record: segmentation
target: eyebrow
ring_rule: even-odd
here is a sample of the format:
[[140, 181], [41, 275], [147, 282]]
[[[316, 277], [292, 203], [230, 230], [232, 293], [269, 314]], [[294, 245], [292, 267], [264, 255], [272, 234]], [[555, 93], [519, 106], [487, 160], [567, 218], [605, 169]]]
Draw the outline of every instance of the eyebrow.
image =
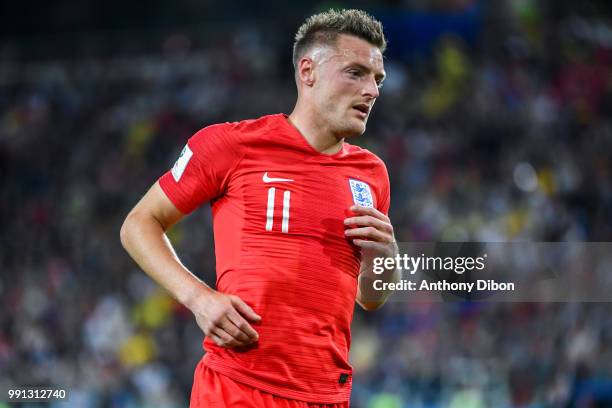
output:
[[[362, 64], [358, 63], [353, 63], [349, 64], [349, 68], [350, 67], [360, 68], [359, 69], [368, 73], [372, 72], [372, 70], [368, 67]], [[375, 74], [375, 79], [381, 81], [382, 83], [386, 77], [386, 73], [381, 73], [383, 74]]]

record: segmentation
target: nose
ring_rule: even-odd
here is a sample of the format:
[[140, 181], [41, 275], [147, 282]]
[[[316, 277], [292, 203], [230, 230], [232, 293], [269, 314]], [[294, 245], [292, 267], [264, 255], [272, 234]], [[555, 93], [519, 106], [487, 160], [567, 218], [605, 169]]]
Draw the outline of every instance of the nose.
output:
[[372, 74], [371, 76], [369, 76], [363, 89], [362, 94], [364, 96], [369, 96], [369, 97], [374, 99], [378, 97], [379, 95], [379, 88], [377, 83], [376, 80]]

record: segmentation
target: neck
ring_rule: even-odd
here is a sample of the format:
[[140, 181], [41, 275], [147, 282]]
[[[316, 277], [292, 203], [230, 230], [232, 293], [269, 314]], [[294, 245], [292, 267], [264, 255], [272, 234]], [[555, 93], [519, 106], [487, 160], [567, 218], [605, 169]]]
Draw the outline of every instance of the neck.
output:
[[299, 101], [288, 118], [290, 122], [301, 134], [312, 147], [319, 152], [325, 154], [334, 154], [338, 152], [342, 149], [344, 138], [336, 136], [329, 128], [326, 124], [320, 122], [316, 113], [311, 110], [303, 108]]

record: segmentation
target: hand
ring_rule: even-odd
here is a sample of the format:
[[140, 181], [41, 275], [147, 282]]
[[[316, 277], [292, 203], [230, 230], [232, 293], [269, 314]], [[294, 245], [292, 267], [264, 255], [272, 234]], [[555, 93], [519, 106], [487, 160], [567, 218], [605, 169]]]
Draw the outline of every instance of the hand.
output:
[[190, 308], [194, 314], [198, 325], [206, 335], [212, 339], [218, 346], [230, 348], [247, 346], [259, 340], [259, 335], [248, 322], [259, 322], [262, 318], [254, 312], [244, 301], [237, 296], [224, 294], [219, 292], [213, 292], [206, 295], [202, 295], [194, 302], [194, 306]]
[[373, 279], [383, 279], [390, 282], [399, 280], [398, 270], [394, 268], [386, 271], [384, 275], [373, 276], [372, 262], [375, 257], [394, 257], [398, 251], [393, 232], [393, 227], [388, 217], [379, 211], [373, 208], [357, 206], [353, 206], [349, 209], [357, 215], [347, 218], [343, 222], [348, 227], [345, 231], [346, 238], [352, 239], [354, 244], [362, 249], [358, 289], [356, 300], [365, 310], [370, 311], [376, 310], [382, 306], [390, 294], [390, 291], [377, 291], [373, 289], [372, 283]]
[[397, 251], [392, 225], [389, 218], [375, 208], [357, 206], [353, 206], [349, 209], [354, 212], [357, 216], [346, 218], [343, 223], [349, 227], [354, 227], [345, 230], [345, 236], [351, 239], [355, 245], [365, 250], [370, 254], [374, 256], [378, 256], [393, 257]]

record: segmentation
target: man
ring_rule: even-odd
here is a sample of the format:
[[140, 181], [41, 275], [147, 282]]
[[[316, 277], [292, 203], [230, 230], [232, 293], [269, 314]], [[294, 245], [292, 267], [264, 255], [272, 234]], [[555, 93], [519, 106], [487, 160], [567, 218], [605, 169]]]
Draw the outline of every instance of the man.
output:
[[[312, 16], [301, 26], [296, 36], [293, 61], [299, 97], [291, 115], [270, 115], [254, 120], [214, 125], [198, 131], [188, 142], [171, 171], [161, 177], [127, 216], [121, 231], [122, 244], [142, 269], [191, 310], [206, 336], [203, 345], [207, 352], [196, 368], [191, 398], [191, 407], [267, 407], [348, 406], [352, 381], [349, 361], [350, 327], [355, 301], [368, 311], [382, 306], [388, 294], [372, 290], [372, 256], [393, 256], [396, 250], [392, 226], [387, 216], [389, 205], [389, 181], [384, 163], [369, 151], [348, 144], [344, 140], [362, 134], [385, 75], [382, 57], [386, 44], [380, 23], [360, 10], [331, 11]], [[180, 263], [164, 232], [191, 211], [210, 200], [212, 207], [216, 253], [217, 291], [207, 286]], [[397, 280], [396, 271], [388, 270], [376, 279]]]

